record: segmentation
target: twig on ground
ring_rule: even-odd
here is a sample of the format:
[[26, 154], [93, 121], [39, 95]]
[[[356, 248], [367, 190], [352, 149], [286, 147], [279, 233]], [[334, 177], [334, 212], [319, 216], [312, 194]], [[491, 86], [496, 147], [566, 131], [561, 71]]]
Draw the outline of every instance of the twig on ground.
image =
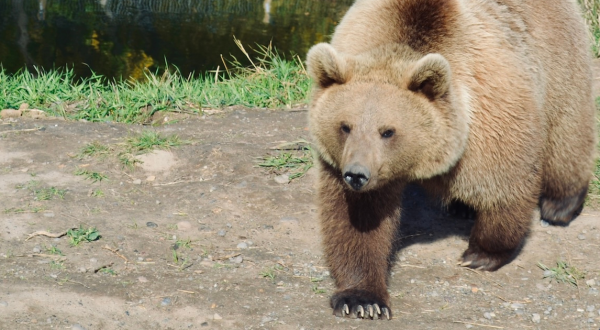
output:
[[113, 249], [108, 246], [108, 245], [106, 245], [102, 248], [108, 250], [114, 253], [119, 257], [125, 260], [126, 263], [129, 263], [129, 261], [126, 257], [119, 253], [118, 252], [119, 249]]
[[504, 329], [504, 327], [489, 325], [482, 324], [469, 322], [457, 321], [453, 321], [453, 323], [457, 323], [469, 325], [484, 327], [499, 329]]
[[45, 236], [53, 238], [58, 238], [66, 235], [69, 230], [72, 229], [77, 229], [75, 228], [69, 228], [63, 232], [57, 233], [52, 233], [45, 231], [37, 231], [29, 235], [25, 240], [26, 241], [34, 237], [39, 236]]

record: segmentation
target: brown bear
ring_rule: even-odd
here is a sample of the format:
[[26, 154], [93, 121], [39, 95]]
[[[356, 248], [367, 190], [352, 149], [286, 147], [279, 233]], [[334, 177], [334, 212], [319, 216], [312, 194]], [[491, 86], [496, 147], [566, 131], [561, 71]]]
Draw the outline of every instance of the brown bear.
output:
[[476, 215], [468, 246], [461, 259], [462, 266], [492, 271], [507, 263], [524, 241], [538, 207], [543, 218], [555, 224], [567, 224], [581, 211], [594, 164], [596, 136], [589, 49], [585, 28], [574, 0], [357, 0], [336, 29], [330, 43], [316, 44], [307, 55], [308, 72], [316, 83], [309, 111], [309, 124], [317, 150], [319, 167], [318, 200], [325, 256], [338, 288], [330, 302], [336, 316], [350, 315], [366, 318], [391, 318], [387, 281], [402, 202], [402, 192], [408, 183], [419, 183], [447, 203], [458, 201], [472, 208]]

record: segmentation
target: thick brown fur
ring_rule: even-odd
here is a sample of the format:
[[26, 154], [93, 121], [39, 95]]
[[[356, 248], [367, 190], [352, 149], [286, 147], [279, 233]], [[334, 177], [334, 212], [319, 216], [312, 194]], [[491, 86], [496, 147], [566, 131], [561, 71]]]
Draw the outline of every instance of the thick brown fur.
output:
[[387, 280], [393, 237], [397, 227], [401, 204], [400, 195], [407, 183], [418, 182], [447, 202], [458, 201], [475, 210], [476, 218], [467, 249], [462, 257], [463, 265], [493, 271], [508, 262], [527, 235], [532, 218], [539, 206], [543, 218], [555, 224], [567, 224], [580, 212], [586, 195], [595, 157], [596, 134], [589, 49], [584, 26], [574, 0], [358, 0], [350, 9], [336, 30], [330, 44], [317, 44], [308, 53], [308, 70], [316, 83], [309, 113], [310, 126], [319, 154], [320, 172], [318, 196], [325, 254], [338, 288], [331, 301], [335, 315], [351, 314], [361, 316], [361, 310], [388, 307]]

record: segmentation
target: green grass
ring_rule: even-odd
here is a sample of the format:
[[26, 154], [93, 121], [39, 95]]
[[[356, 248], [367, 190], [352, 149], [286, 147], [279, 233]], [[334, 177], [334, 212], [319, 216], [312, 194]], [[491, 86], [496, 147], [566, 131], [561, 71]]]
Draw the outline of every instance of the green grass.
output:
[[[132, 169], [141, 161], [135, 158], [136, 155], [147, 153], [157, 148], [166, 149], [179, 146], [190, 143], [190, 141], [182, 140], [176, 135], [169, 135], [165, 136], [157, 132], [149, 130], [146, 130], [134, 136], [129, 137], [123, 142], [110, 145], [105, 145], [95, 141], [87, 144], [81, 148], [76, 157], [80, 159], [88, 158], [105, 158], [115, 154], [119, 162], [125, 167]], [[86, 170], [81, 169], [75, 174], [83, 175], [92, 180], [101, 181], [107, 178], [99, 173], [95, 174]]]
[[152, 131], [146, 130], [139, 135], [127, 139], [126, 143], [127, 147], [127, 151], [138, 154], [146, 153], [152, 151], [156, 147], [164, 149], [167, 149], [171, 147], [181, 146], [181, 145], [189, 142], [185, 141], [182, 141], [177, 135], [163, 136], [159, 133]]
[[50, 200], [56, 197], [57, 197], [63, 200], [66, 193], [66, 189], [58, 189], [54, 187], [51, 187], [47, 188], [43, 188], [34, 190], [35, 198], [35, 200], [41, 201], [44, 200]]
[[107, 176], [98, 172], [89, 171], [85, 169], [78, 169], [75, 173], [75, 175], [82, 176], [84, 176], [86, 180], [87, 179], [92, 181], [92, 183], [99, 182], [105, 180], [109, 179], [108, 178]]
[[553, 268], [549, 268], [540, 262], [538, 262], [538, 267], [544, 271], [544, 278], [549, 278], [559, 283], [568, 283], [578, 287], [578, 281], [586, 277], [583, 272], [572, 266], [570, 266], [565, 262], [561, 261], [557, 261], [557, 266]]
[[72, 246], [76, 246], [83, 242], [90, 242], [95, 241], [101, 238], [100, 234], [96, 228], [92, 227], [85, 229], [80, 225], [80, 227], [76, 229], [70, 229], [67, 231], [67, 235], [70, 239], [70, 243]]
[[583, 11], [584, 17], [589, 28], [590, 34], [590, 38], [592, 45], [592, 49], [596, 57], [600, 57], [600, 1], [596, 0], [578, 0], [581, 6]]
[[312, 152], [309, 146], [304, 148], [305, 149], [294, 152], [282, 152], [276, 155], [272, 155], [262, 158], [258, 166], [268, 168], [276, 174], [288, 173], [291, 180], [304, 176], [309, 169], [314, 166]]
[[[301, 60], [295, 55], [291, 61], [287, 60], [271, 47], [260, 46], [256, 49], [252, 67], [245, 67], [235, 58], [215, 70], [194, 76], [185, 77], [175, 68], [162, 72], [146, 72], [143, 80], [135, 82], [127, 80], [111, 81], [100, 75], [94, 74], [89, 78], [76, 80], [71, 69], [61, 69], [50, 71], [37, 70], [33, 74], [23, 70], [15, 74], [10, 75], [0, 68], [0, 109], [12, 108], [16, 109], [23, 103], [28, 103], [30, 107], [46, 111], [48, 115], [61, 116], [72, 120], [103, 121], [113, 121], [131, 123], [147, 123], [156, 112], [163, 111], [201, 114], [203, 108], [218, 108], [236, 105], [264, 108], [287, 108], [306, 103], [310, 82]], [[240, 43], [240, 48], [247, 54]]]

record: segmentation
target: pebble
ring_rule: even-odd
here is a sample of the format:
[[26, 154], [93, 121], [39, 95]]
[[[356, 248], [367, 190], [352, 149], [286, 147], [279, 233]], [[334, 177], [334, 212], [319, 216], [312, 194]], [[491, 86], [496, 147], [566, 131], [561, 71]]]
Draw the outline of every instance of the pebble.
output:
[[164, 298], [161, 302], [161, 306], [167, 306], [171, 304], [171, 299], [168, 297]]
[[88, 270], [84, 267], [79, 267], [78, 270], [79, 273], [86, 273], [87, 271]]
[[147, 283], [148, 281], [149, 280], [145, 277], [143, 276], [139, 276], [141, 277], [138, 277], [138, 281], [141, 283]]
[[485, 318], [489, 320], [493, 318], [492, 317], [491, 313], [487, 312], [485, 312], [484, 315]]
[[289, 176], [286, 174], [281, 174], [283, 175], [279, 175], [275, 177], [274, 178], [275, 182], [279, 183], [280, 184], [285, 184], [289, 183]]
[[543, 219], [541, 219], [540, 222], [541, 227], [547, 227], [551, 224], [549, 222]]
[[95, 258], [90, 258], [90, 263], [96, 263], [99, 261]]
[[513, 309], [520, 309], [524, 308], [524, 305], [519, 303], [514, 303], [509, 306]]
[[229, 259], [232, 263], [236, 263], [239, 264], [243, 262], [243, 257], [241, 256], [237, 256]]
[[11, 109], [5, 109], [0, 111], [0, 118], [17, 118], [21, 116], [23, 111]]
[[587, 237], [583, 234], [580, 234], [577, 236], [579, 240], [585, 240], [586, 238]]
[[0, 307], [7, 307], [8, 305], [9, 304], [5, 301], [0, 301]]
[[217, 233], [218, 236], [223, 237], [226, 235], [226, 231], [224, 230], [219, 230]]
[[213, 316], [213, 319], [216, 320], [222, 320], [222, 318], [219, 314], [215, 313]]
[[140, 185], [142, 181], [140, 180], [142, 179], [136, 179], [131, 182], [135, 185]]
[[248, 244], [246, 242], [242, 242], [238, 244], [237, 247], [237, 248], [242, 249], [246, 249], [248, 248]]
[[74, 330], [87, 330], [84, 327], [78, 324], [74, 324], [71, 329]]
[[146, 225], [147, 227], [154, 228], [158, 227], [158, 224], [157, 224], [153, 222], [147, 222]]
[[586, 281], [586, 285], [590, 286], [591, 287], [596, 285], [596, 283], [594, 279], [591, 279]]
[[190, 222], [188, 221], [181, 221], [177, 223], [177, 226], [178, 230], [184, 231], [188, 231], [191, 230], [192, 226]]
[[541, 318], [539, 314], [535, 313], [533, 314], [532, 315], [532, 322], [536, 323], [540, 323]]
[[40, 253], [41, 251], [41, 250], [40, 246], [38, 246], [36, 245], [33, 249], [33, 253]]
[[43, 213], [43, 216], [49, 218], [51, 218], [55, 216], [56, 215], [52, 212], [47, 212]]
[[151, 182], [155, 181], [156, 177], [154, 176], [148, 176], [146, 179], [146, 181]]
[[285, 216], [287, 217], [282, 217], [280, 220], [281, 223], [296, 224], [298, 223], [298, 219], [294, 217]]
[[591, 312], [593, 312], [595, 310], [595, 306], [594, 305], [590, 305], [586, 307], [586, 311]]

